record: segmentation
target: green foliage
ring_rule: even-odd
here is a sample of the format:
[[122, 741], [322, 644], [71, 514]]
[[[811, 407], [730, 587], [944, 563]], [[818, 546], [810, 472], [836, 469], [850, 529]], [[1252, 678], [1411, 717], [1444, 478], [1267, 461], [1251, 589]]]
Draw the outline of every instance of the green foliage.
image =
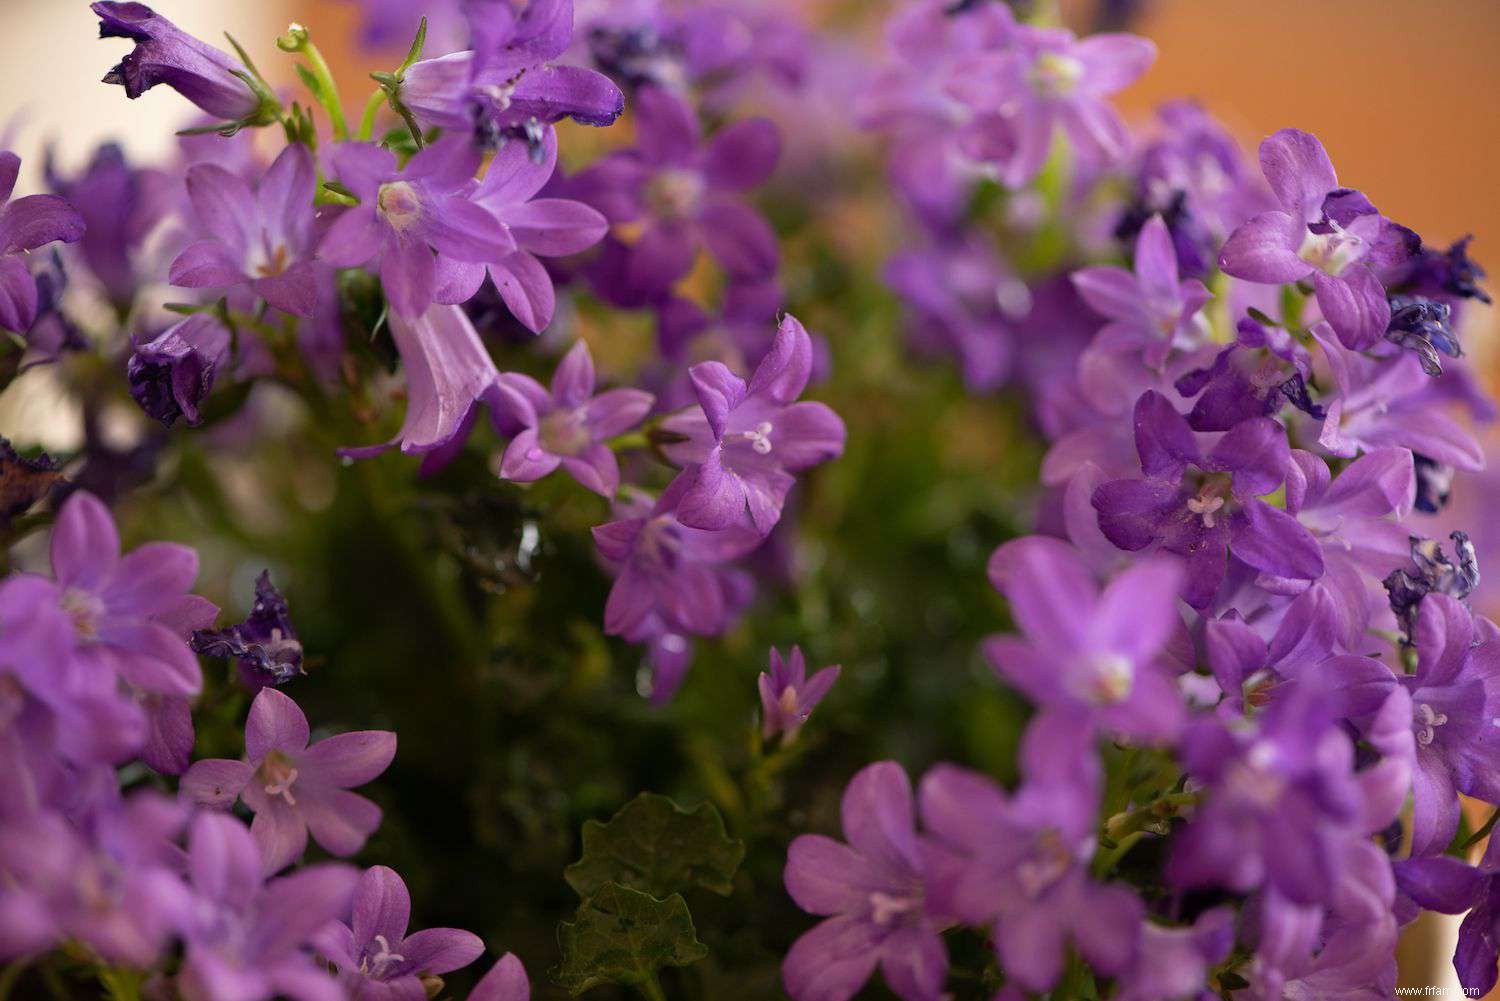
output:
[[662, 968], [687, 966], [707, 956], [707, 948], [698, 940], [691, 916], [682, 897], [675, 893], [663, 900], [614, 883], [606, 883], [579, 907], [574, 921], [559, 925], [558, 939], [563, 963], [554, 972], [556, 979], [575, 996], [599, 985], [614, 983], [641, 986], [649, 997], [659, 996], [655, 973]]
[[732, 892], [732, 878], [744, 855], [744, 843], [727, 836], [719, 811], [706, 801], [686, 812], [666, 797], [648, 792], [639, 795], [607, 822], [587, 821], [582, 830], [583, 858], [568, 867], [564, 876], [580, 897], [588, 898], [609, 881], [660, 897], [698, 887], [726, 896]]

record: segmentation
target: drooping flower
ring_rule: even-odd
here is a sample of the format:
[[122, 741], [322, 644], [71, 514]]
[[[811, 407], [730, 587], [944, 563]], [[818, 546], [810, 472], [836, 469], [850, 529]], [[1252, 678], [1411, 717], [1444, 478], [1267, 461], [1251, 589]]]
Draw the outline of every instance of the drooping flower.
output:
[[103, 82], [123, 86], [129, 99], [137, 98], [157, 84], [166, 84], [208, 114], [225, 123], [247, 126], [264, 125], [275, 121], [280, 107], [273, 96], [252, 81], [246, 69], [225, 53], [184, 32], [143, 3], [101, 0], [91, 4], [91, 9], [100, 19], [100, 38], [125, 38], [136, 42], [135, 46], [104, 78]]
[[470, 964], [484, 952], [483, 940], [468, 931], [451, 928], [434, 928], [407, 934], [412, 902], [405, 883], [394, 870], [381, 865], [363, 871], [354, 890], [351, 920], [331, 923], [318, 936], [319, 952], [338, 969], [340, 982], [352, 1001], [393, 1001], [427, 996], [421, 977], [446, 973]]
[[989, 560], [990, 582], [1008, 597], [1013, 616], [1027, 638], [996, 636], [985, 641], [985, 653], [997, 673], [1042, 707], [1068, 714], [1082, 729], [1095, 724], [1110, 732], [1150, 741], [1171, 740], [1182, 723], [1182, 699], [1160, 660], [1168, 641], [1183, 627], [1175, 604], [1183, 573], [1171, 560], [1146, 561], [1118, 575], [1101, 593], [1081, 555], [1062, 540], [1031, 536], [1002, 545]]
[[56, 195], [40, 194], [11, 199], [22, 162], [15, 153], [0, 151], [0, 328], [26, 335], [37, 318], [39, 302], [37, 282], [26, 262], [26, 253], [55, 241], [74, 243], [86, 232], [83, 219], [64, 199]]
[[803, 325], [789, 314], [782, 320], [775, 340], [748, 383], [719, 362], [703, 362], [690, 370], [700, 406], [666, 419], [663, 429], [686, 437], [684, 442], [665, 446], [667, 457], [688, 467], [679, 475], [688, 481], [677, 514], [684, 525], [714, 531], [738, 524], [750, 524], [764, 536], [775, 526], [795, 477], [791, 474], [837, 457], [843, 451], [845, 432], [843, 421], [825, 404], [798, 400], [808, 380], [812, 363], [812, 343]]
[[315, 842], [334, 855], [346, 856], [358, 851], [380, 822], [380, 807], [349, 789], [366, 784], [385, 771], [396, 751], [396, 734], [386, 731], [356, 731], [335, 735], [309, 745], [309, 726], [305, 715], [292, 699], [270, 687], [262, 689], [254, 699], [245, 726], [245, 759], [205, 759], [195, 762], [183, 777], [180, 788], [192, 801], [226, 810], [239, 798], [256, 815], [250, 830], [260, 848], [265, 874], [273, 874], [302, 857], [310, 831]]
[[502, 261], [517, 249], [515, 240], [502, 221], [473, 201], [475, 175], [481, 155], [464, 136], [447, 136], [419, 151], [401, 170], [393, 152], [370, 143], [348, 142], [334, 148], [333, 165], [339, 181], [360, 200], [337, 218], [320, 240], [317, 256], [341, 269], [369, 264], [379, 275], [393, 313], [412, 320], [422, 316], [433, 302], [460, 302], [474, 291], [469, 265]]
[[940, 933], [948, 920], [930, 909], [927, 897], [929, 848], [916, 832], [911, 785], [900, 765], [886, 760], [866, 767], [852, 778], [842, 799], [842, 827], [847, 844], [816, 833], [799, 836], [789, 847], [784, 879], [787, 892], [801, 909], [826, 918], [794, 943], [783, 962], [783, 985], [794, 1001], [846, 1001], [856, 994], [879, 965], [888, 987], [905, 1001], [936, 1001], [941, 995], [949, 960]]
[[280, 685], [303, 672], [303, 649], [292, 621], [286, 600], [271, 581], [269, 570], [263, 570], [256, 580], [254, 602], [244, 622], [221, 629], [204, 628], [194, 631], [191, 638], [192, 649], [205, 656], [234, 658], [237, 662], [242, 679], [254, 692], [267, 685]]
[[147, 342], [136, 344], [127, 364], [127, 375], [131, 395], [147, 415], [169, 427], [180, 417], [192, 426], [201, 422], [200, 406], [209, 394], [221, 370], [230, 360], [231, 335], [224, 323], [211, 312], [198, 312], [180, 321]]
[[496, 386], [496, 396], [523, 428], [508, 445], [499, 468], [501, 477], [519, 482], [529, 482], [545, 477], [561, 465], [577, 482], [609, 499], [619, 485], [619, 467], [614, 452], [605, 442], [637, 425], [650, 410], [655, 397], [638, 389], [619, 388], [594, 395], [595, 373], [587, 342], [579, 340], [560, 362], [554, 374], [550, 393], [529, 377], [514, 373], [502, 374]]
[[771, 648], [769, 655], [769, 671], [759, 674], [758, 685], [761, 700], [763, 738], [769, 740], [775, 733], [782, 732], [786, 741], [792, 740], [837, 679], [841, 670], [839, 664], [826, 667], [807, 677], [804, 657], [800, 647], [794, 645], [785, 661], [778, 650]]
[[174, 285], [192, 288], [231, 289], [245, 287], [278, 310], [309, 318], [316, 307], [317, 285], [313, 252], [313, 201], [317, 180], [312, 158], [305, 145], [291, 144], [277, 158], [256, 187], [214, 163], [189, 167], [185, 184], [200, 224], [211, 236], [188, 245], [171, 264], [168, 277]]

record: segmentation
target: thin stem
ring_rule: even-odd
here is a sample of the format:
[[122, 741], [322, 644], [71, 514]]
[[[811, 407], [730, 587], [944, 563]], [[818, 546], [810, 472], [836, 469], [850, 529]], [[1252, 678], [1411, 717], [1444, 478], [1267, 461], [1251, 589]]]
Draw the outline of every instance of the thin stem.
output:
[[1480, 828], [1460, 846], [1460, 853], [1466, 852], [1476, 845], [1490, 834], [1500, 819], [1500, 808], [1497, 808]]
[[302, 45], [302, 50], [312, 65], [312, 71], [320, 82], [322, 93], [319, 97], [324, 98], [323, 103], [330, 116], [335, 139], [341, 141], [349, 139], [349, 135], [340, 95], [329, 67], [315, 43], [309, 39]]
[[642, 994], [651, 1001], [666, 1001], [665, 995], [658, 981], [655, 973], [651, 972], [637, 984]]
[[377, 88], [366, 101], [361, 119], [358, 137], [359, 141], [368, 141], [372, 139], [377, 116], [381, 105], [385, 103], [386, 95], [383, 89]]

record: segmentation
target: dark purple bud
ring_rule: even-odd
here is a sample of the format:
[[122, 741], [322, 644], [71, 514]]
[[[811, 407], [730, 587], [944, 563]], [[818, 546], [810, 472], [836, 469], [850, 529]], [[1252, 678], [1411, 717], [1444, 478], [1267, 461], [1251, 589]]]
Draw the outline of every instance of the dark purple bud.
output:
[[1419, 296], [1394, 295], [1389, 297], [1392, 315], [1386, 334], [1387, 339], [1417, 354], [1426, 373], [1431, 376], [1441, 375], [1443, 370], [1439, 354], [1455, 358], [1462, 356], [1462, 349], [1450, 325], [1451, 308], [1445, 303]]
[[1466, 532], [1455, 531], [1449, 534], [1454, 546], [1454, 559], [1450, 560], [1439, 541], [1418, 536], [1411, 536], [1411, 567], [1394, 570], [1383, 581], [1393, 611], [1402, 629], [1404, 643], [1409, 646], [1421, 601], [1430, 593], [1439, 593], [1458, 600], [1466, 598], [1480, 583], [1480, 574], [1475, 547]]
[[1440, 462], [1420, 453], [1413, 453], [1416, 481], [1415, 508], [1425, 513], [1434, 514], [1446, 506], [1451, 492], [1452, 483], [1455, 473], [1454, 467]]
[[591, 29], [588, 36], [588, 44], [591, 57], [598, 68], [619, 83], [631, 89], [646, 85], [670, 85], [681, 76], [680, 53], [667, 46], [654, 25], [641, 24], [623, 27], [597, 26]]
[[1187, 192], [1179, 189], [1172, 192], [1165, 204], [1144, 194], [1128, 205], [1113, 231], [1113, 235], [1128, 249], [1134, 247], [1141, 230], [1152, 217], [1161, 215], [1171, 237], [1182, 277], [1202, 277], [1209, 271], [1209, 258], [1206, 252], [1208, 241], [1187, 208]]
[[217, 317], [207, 313], [198, 313], [180, 322], [144, 345], [137, 344], [127, 366], [130, 393], [145, 413], [169, 427], [181, 416], [192, 426], [200, 423], [199, 407], [212, 388], [218, 369], [229, 357], [230, 332]]
[[20, 455], [6, 438], [0, 436], [0, 529], [8, 528], [13, 518], [23, 514], [49, 491], [62, 478], [61, 465], [44, 452], [32, 457]]
[[192, 635], [190, 644], [195, 651], [206, 656], [236, 658], [243, 681], [253, 690], [282, 684], [303, 673], [303, 653], [284, 597], [272, 583], [268, 571], [262, 571], [256, 582], [256, 599], [245, 622], [224, 629], [198, 630]]
[[1461, 298], [1476, 299], [1486, 304], [1491, 304], [1491, 297], [1476, 283], [1486, 277], [1486, 272], [1468, 256], [1467, 249], [1473, 238], [1470, 234], [1456, 241], [1445, 251], [1424, 249], [1419, 267], [1422, 277], [1427, 278], [1443, 290]]

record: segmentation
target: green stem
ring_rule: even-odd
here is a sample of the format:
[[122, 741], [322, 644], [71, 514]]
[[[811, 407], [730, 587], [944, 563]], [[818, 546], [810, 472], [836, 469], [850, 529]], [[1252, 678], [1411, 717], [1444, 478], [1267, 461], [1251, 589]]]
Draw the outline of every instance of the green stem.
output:
[[660, 985], [654, 972], [649, 972], [645, 978], [636, 984], [643, 995], [651, 1001], [666, 1001], [666, 997]]
[[1497, 808], [1490, 816], [1483, 826], [1460, 846], [1460, 852], [1466, 852], [1488, 836], [1500, 820], [1500, 808]]
[[366, 101], [361, 119], [358, 137], [359, 141], [368, 141], [372, 139], [377, 116], [381, 105], [385, 103], [386, 95], [383, 89], [377, 88]]
[[321, 84], [323, 103], [330, 117], [335, 139], [341, 141], [349, 139], [349, 133], [339, 92], [334, 82], [330, 68], [316, 45], [309, 39], [303, 44], [302, 51], [312, 65], [312, 71]]

